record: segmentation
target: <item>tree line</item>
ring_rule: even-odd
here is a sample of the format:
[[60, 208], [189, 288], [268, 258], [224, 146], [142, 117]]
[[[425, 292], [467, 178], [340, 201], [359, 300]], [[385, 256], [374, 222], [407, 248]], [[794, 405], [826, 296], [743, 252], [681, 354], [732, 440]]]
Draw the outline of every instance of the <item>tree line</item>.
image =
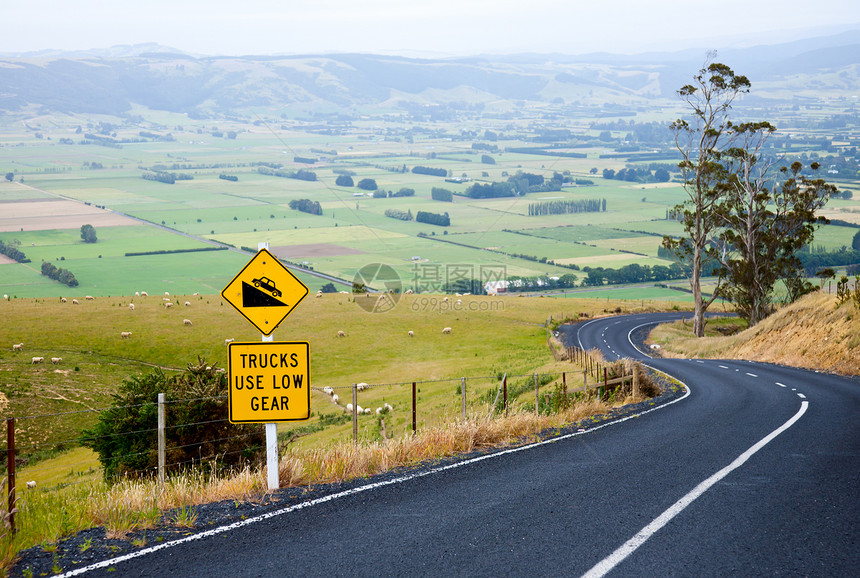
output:
[[528, 205], [528, 216], [538, 216], [581, 213], [606, 211], [606, 198], [601, 199], [560, 200], [532, 203]]
[[72, 272], [63, 268], [58, 268], [50, 262], [43, 261], [41, 267], [41, 274], [66, 285], [70, 287], [76, 287], [79, 283]]
[[310, 214], [317, 215], [322, 215], [322, 209], [319, 202], [308, 199], [294, 199], [289, 202], [289, 208]]
[[20, 241], [16, 239], [8, 242], [0, 241], [0, 253], [20, 263], [27, 263], [31, 262], [19, 248], [20, 246]]

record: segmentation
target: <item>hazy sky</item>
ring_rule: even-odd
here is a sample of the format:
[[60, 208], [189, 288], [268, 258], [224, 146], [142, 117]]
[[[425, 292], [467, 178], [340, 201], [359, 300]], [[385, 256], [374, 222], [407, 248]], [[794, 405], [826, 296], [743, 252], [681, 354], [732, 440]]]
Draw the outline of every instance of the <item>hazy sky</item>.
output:
[[0, 53], [58, 49], [105, 48], [114, 45], [154, 42], [192, 53], [237, 55], [282, 53], [359, 52], [452, 55], [522, 52], [557, 52], [576, 54], [598, 51], [622, 53], [693, 48], [725, 48], [769, 43], [791, 39], [791, 32], [818, 28], [827, 33], [860, 23], [860, 2], [854, 0], [728, 0], [700, 3], [683, 0], [424, 0], [229, 0], [2, 0], [2, 26]]

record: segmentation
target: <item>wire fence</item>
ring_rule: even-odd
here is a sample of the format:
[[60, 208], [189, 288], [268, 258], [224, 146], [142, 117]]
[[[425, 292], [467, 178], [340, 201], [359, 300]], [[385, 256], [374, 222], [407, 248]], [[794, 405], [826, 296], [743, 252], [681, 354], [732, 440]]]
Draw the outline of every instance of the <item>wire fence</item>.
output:
[[[265, 450], [265, 437], [262, 426], [229, 423], [227, 395], [165, 400], [163, 394], [151, 402], [48, 414], [7, 417], [6, 471], [9, 512], [15, 503], [17, 471], [25, 466], [27, 478], [55, 479], [58, 468], [68, 473], [52, 486], [39, 487], [41, 491], [52, 491], [85, 481], [86, 476], [99, 473], [90, 455], [81, 455], [81, 459], [64, 459], [60, 467], [48, 458], [82, 446], [120, 448], [122, 461], [136, 466], [122, 470], [124, 476], [156, 477], [163, 482], [166, 473], [218, 462], [236, 463], [240, 461], [262, 463]], [[513, 410], [547, 414], [559, 411], [572, 401], [597, 397], [608, 399], [623, 391], [638, 395], [638, 369], [632, 362], [605, 363], [597, 354], [574, 347], [562, 349], [549, 338], [551, 351], [557, 360], [570, 362], [570, 370], [553, 373], [498, 374], [444, 379], [427, 379], [403, 382], [365, 383], [311, 387], [313, 413], [310, 421], [283, 423], [279, 437], [282, 448], [298, 437], [328, 430], [354, 441], [388, 439], [427, 428], [460, 421], [506, 415]], [[33, 426], [50, 433], [50, 421], [82, 414], [103, 418], [105, 412], [123, 412], [147, 416], [138, 422], [143, 426], [93, 435], [93, 429], [84, 431], [78, 436], [16, 444], [15, 437]], [[223, 407], [223, 417], [183, 423], [170, 416], [183, 414], [182, 407], [191, 404], [211, 404], [217, 408]], [[36, 482], [24, 481], [29, 490]]]

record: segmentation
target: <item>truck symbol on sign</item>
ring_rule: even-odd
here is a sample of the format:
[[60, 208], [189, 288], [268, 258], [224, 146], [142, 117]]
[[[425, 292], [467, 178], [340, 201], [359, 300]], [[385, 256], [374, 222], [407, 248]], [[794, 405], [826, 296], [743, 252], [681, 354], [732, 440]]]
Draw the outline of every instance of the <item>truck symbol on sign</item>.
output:
[[272, 293], [271, 294], [275, 297], [281, 296], [281, 291], [277, 289], [274, 282], [266, 277], [262, 277], [258, 279], [253, 279], [252, 282], [255, 287], [261, 287]]

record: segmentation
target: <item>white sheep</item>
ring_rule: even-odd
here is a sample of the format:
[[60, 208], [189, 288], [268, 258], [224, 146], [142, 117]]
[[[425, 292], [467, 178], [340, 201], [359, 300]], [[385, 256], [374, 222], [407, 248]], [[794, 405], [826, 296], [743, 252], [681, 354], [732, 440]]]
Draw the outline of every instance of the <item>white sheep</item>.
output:
[[169, 296], [170, 295], [169, 292], [165, 292], [164, 294], [165, 296]]
[[442, 331], [443, 334], [451, 334], [452, 330], [451, 327], [444, 327]]
[[80, 303], [79, 302], [78, 299], [73, 299], [72, 302], [72, 304], [76, 305]]
[[140, 292], [138, 291], [136, 291], [135, 294], [136, 297], [139, 297], [140, 296]]
[[89, 295], [87, 295], [86, 297], [85, 295], [85, 300], [94, 300], [94, 297]]
[[323, 392], [328, 395], [330, 396], [334, 394], [333, 388], [330, 387], [330, 386], [326, 386], [323, 388]]
[[4, 294], [3, 297], [3, 299], [8, 301], [9, 299], [9, 298], [8, 294]]
[[191, 326], [193, 325], [192, 321], [188, 319], [184, 319], [183, 322], [184, 325], [187, 326]]
[[30, 490], [35, 489], [36, 485], [36, 481], [31, 480], [31, 481], [26, 482], [26, 486], [28, 490]]
[[413, 294], [413, 290], [411, 289], [407, 289], [405, 292], [405, 294]]
[[339, 400], [339, 396], [337, 394], [333, 394], [332, 397], [332, 399], [333, 403], [337, 404]]
[[162, 298], [163, 302], [169, 302], [172, 300], [168, 297], [164, 297]]
[[414, 332], [411, 330], [408, 331], [408, 336], [410, 337], [414, 337]]
[[171, 308], [173, 305], [173, 303], [169, 302], [168, 302], [164, 304], [165, 308]]
[[372, 411], [371, 408], [365, 408], [364, 410], [364, 414], [371, 414]]
[[382, 407], [378, 407], [377, 409], [376, 407], [376, 413], [377, 415], [381, 415], [383, 413], [383, 409]]
[[361, 405], [357, 405], [356, 408], [356, 413], [361, 414], [365, 413], [364, 412], [364, 410]]
[[199, 296], [199, 292], [195, 292], [194, 294], [193, 292], [193, 296]]
[[52, 357], [51, 359], [51, 363], [54, 364], [58, 364], [62, 362], [62, 358], [60, 357]]
[[184, 304], [184, 306], [188, 307], [189, 306], [192, 304], [188, 301], [185, 301]]
[[323, 294], [321, 293], [317, 293], [316, 296], [316, 298], [319, 298], [323, 296]]
[[41, 363], [44, 361], [44, 357], [40, 357], [32, 357], [31, 364], [36, 364]]
[[386, 403], [385, 402], [383, 407], [385, 411], [392, 411], [393, 409], [393, 408], [390, 404]]
[[61, 303], [66, 303], [67, 301], [68, 300], [64, 297], [61, 297]]
[[356, 387], [357, 391], [363, 391], [368, 388], [369, 388], [369, 385], [366, 383], [362, 382], [357, 384], [356, 383]]
[[352, 403], [347, 403], [346, 406], [346, 410], [347, 412], [351, 412], [353, 411], [353, 407]]
[[12, 345], [12, 350], [15, 351], [22, 351], [23, 349], [23, 342], [21, 343]]
[[120, 333], [120, 337], [123, 339], [131, 338], [132, 332], [128, 331], [124, 331]]
[[148, 296], [148, 293], [145, 291], [141, 291], [140, 294], [140, 296]]
[[337, 337], [345, 337], [346, 335], [344, 331], [340, 330], [337, 333]]
[[129, 309], [133, 311], [134, 309], [135, 311], [135, 304], [133, 303], [129, 303]]
[[442, 301], [444, 302], [448, 302], [448, 297], [444, 297]]
[[225, 341], [225, 345], [229, 345], [230, 343], [234, 342], [234, 338], [226, 338]]

